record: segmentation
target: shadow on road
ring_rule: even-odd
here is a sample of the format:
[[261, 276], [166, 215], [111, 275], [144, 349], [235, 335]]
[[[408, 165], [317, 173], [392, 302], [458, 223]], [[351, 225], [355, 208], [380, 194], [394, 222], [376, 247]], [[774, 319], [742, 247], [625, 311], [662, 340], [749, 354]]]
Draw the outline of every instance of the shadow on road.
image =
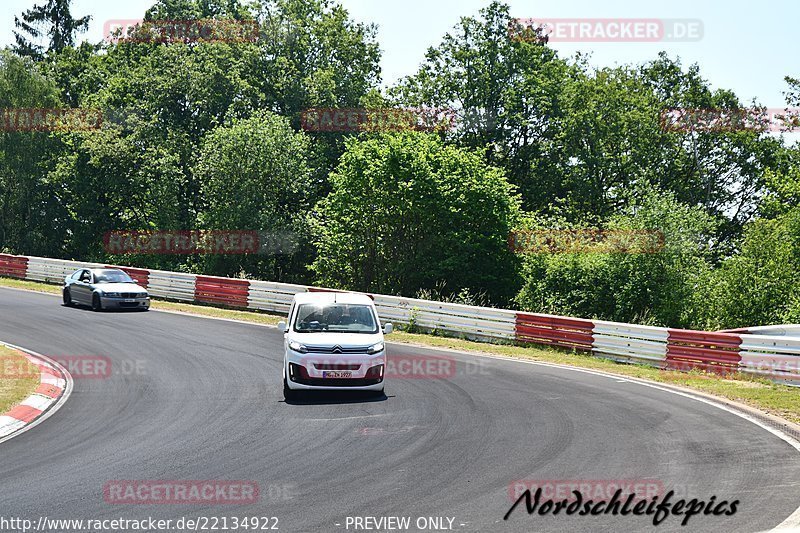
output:
[[62, 303], [60, 307], [83, 311], [93, 312], [98, 313], [142, 313], [147, 311], [145, 309], [137, 308], [123, 308], [107, 309], [103, 309], [99, 311], [94, 311], [91, 307], [86, 305], [73, 303], [72, 305], [67, 305]]
[[388, 397], [382, 393], [379, 395], [373, 392], [367, 391], [301, 391], [295, 398], [283, 400], [287, 405], [329, 405], [359, 403], [367, 403], [387, 401]]

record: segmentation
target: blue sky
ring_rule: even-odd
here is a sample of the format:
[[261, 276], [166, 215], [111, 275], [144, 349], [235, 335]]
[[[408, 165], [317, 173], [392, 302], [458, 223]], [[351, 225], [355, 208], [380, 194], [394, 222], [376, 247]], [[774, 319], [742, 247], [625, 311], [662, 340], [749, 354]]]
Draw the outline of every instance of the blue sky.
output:
[[[731, 88], [747, 104], [753, 99], [768, 107], [781, 107], [785, 104], [783, 96], [786, 86], [783, 77], [789, 74], [800, 78], [800, 65], [794, 62], [800, 55], [800, 41], [797, 37], [797, 22], [800, 18], [800, 3], [795, 0], [771, 0], [755, 3], [738, 0], [681, 0], [640, 2], [625, 0], [509, 0], [513, 16], [525, 18], [647, 18], [700, 19], [703, 24], [703, 38], [695, 42], [672, 42], [550, 43], [565, 57], [580, 51], [591, 53], [591, 65], [600, 66], [642, 62], [654, 58], [659, 51], [665, 50], [673, 57], [679, 56], [685, 65], [699, 63], [702, 75], [716, 88]], [[442, 36], [463, 16], [476, 15], [479, 9], [489, 4], [488, 0], [338, 0], [356, 20], [378, 24], [378, 38], [383, 54], [382, 64], [384, 83], [389, 83], [404, 75], [413, 73], [422, 60], [427, 47], [438, 44]], [[110, 19], [139, 19], [153, 0], [73, 0], [73, 15], [93, 15], [90, 30], [82, 37], [92, 41], [102, 40], [103, 23]], [[4, 0], [6, 16], [0, 30], [0, 45], [13, 43], [13, 17], [40, 0]]]

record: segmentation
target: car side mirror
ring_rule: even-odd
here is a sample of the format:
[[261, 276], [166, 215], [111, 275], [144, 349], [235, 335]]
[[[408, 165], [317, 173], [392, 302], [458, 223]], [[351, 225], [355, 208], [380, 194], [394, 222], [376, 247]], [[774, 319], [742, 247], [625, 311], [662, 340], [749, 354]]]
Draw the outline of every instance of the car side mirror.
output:
[[281, 321], [277, 324], [277, 328], [282, 331], [285, 332], [287, 331], [287, 323], [283, 321]]
[[393, 325], [390, 323], [386, 323], [385, 325], [384, 323], [383, 330], [384, 334], [391, 334], [393, 331]]

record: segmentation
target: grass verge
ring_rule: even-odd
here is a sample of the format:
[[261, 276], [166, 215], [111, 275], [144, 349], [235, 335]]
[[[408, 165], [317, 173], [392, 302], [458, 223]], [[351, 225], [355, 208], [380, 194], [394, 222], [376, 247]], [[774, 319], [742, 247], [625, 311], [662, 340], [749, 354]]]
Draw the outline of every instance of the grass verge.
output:
[[40, 380], [40, 370], [20, 353], [0, 344], [0, 392], [0, 414], [5, 413], [26, 398], [38, 387]]
[[[425, 347], [451, 348], [461, 351], [526, 359], [592, 369], [684, 387], [742, 403], [796, 423], [800, 423], [800, 389], [773, 383], [767, 380], [741, 375], [725, 378], [712, 374], [694, 371], [688, 372], [667, 371], [641, 365], [626, 364], [581, 353], [570, 353], [554, 349], [531, 346], [498, 345], [453, 338], [396, 331], [390, 338], [393, 343], [403, 343]], [[231, 319], [260, 324], [274, 325], [284, 317], [256, 312], [233, 310], [200, 305], [160, 301], [153, 301], [152, 309], [182, 312], [194, 315]], [[52, 285], [8, 278], [0, 278], [0, 286], [10, 287], [52, 293], [60, 293], [60, 287]]]

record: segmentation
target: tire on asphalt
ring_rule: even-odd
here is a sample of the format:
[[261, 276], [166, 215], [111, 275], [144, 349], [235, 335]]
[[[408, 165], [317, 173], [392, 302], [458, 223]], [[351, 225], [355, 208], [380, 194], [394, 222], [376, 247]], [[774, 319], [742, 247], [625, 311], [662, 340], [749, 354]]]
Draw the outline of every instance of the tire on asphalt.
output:
[[92, 298], [92, 310], [96, 312], [101, 311], [102, 311], [102, 303], [98, 294], [95, 293]]

